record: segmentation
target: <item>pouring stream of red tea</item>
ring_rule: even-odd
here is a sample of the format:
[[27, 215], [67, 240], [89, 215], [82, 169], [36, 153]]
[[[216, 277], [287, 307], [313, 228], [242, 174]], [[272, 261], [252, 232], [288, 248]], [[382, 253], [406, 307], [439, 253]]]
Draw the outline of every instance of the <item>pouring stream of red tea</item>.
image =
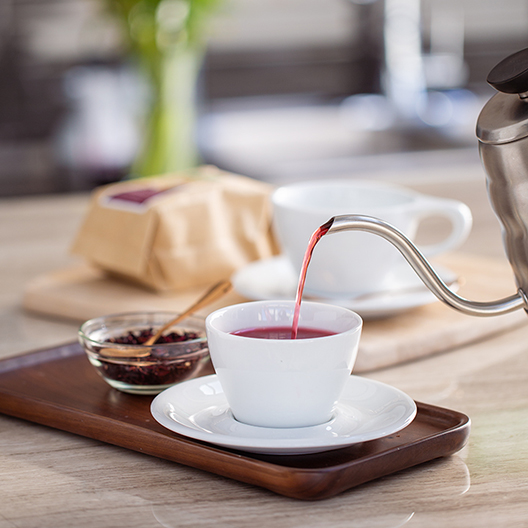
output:
[[292, 326], [291, 339], [297, 339], [300, 312], [302, 296], [305, 284], [307, 271], [315, 246], [319, 241], [329, 230], [334, 222], [334, 218], [332, 218], [319, 227], [312, 235], [308, 244], [308, 246], [304, 256], [299, 279], [296, 296], [296, 301]]

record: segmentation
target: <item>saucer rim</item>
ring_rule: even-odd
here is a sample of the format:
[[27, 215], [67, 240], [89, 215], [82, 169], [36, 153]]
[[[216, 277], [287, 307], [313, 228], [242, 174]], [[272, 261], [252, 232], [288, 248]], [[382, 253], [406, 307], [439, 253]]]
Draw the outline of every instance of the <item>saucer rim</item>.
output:
[[[309, 454], [338, 449], [361, 443], [386, 437], [404, 429], [415, 419], [417, 412], [417, 404], [409, 395], [393, 386], [361, 376], [351, 375], [346, 385], [349, 385], [359, 378], [368, 385], [381, 387], [398, 396], [407, 407], [405, 415], [389, 427], [380, 432], [349, 436], [339, 436], [330, 441], [326, 439], [322, 441], [310, 436], [303, 438], [258, 438], [223, 434], [207, 430], [200, 426], [190, 427], [169, 417], [165, 411], [173, 392], [180, 398], [187, 387], [192, 384], [219, 382], [216, 373], [185, 381], [167, 389], [155, 397], [150, 406], [151, 415], [161, 425], [171, 431], [189, 438], [206, 442], [218, 446], [226, 448], [261, 454], [282, 454], [286, 455]], [[204, 401], [203, 405], [204, 409], [208, 407], [219, 409], [228, 405], [225, 400], [220, 403], [212, 404]], [[224, 398], [223, 389], [221, 393], [210, 396], [205, 395], [204, 398]], [[325, 426], [322, 424], [297, 430], [313, 431], [315, 428]], [[268, 428], [274, 431], [292, 431], [292, 429]], [[244, 426], [259, 429], [259, 427], [244, 424]], [[346, 405], [342, 407], [346, 412]]]
[[[355, 311], [365, 319], [375, 319], [389, 316], [430, 304], [438, 301], [437, 297], [424, 287], [424, 291], [398, 294], [398, 288], [394, 288], [394, 294], [389, 291], [387, 297], [381, 292], [378, 299], [374, 298], [366, 300], [356, 300], [345, 297], [314, 297], [314, 300], [342, 306]], [[240, 278], [250, 270], [262, 266], [288, 266], [287, 256], [281, 254], [250, 262], [232, 274], [231, 281], [236, 292], [249, 300], [293, 299], [295, 294], [295, 284], [292, 288], [292, 296], [286, 296], [281, 293], [274, 295], [259, 294], [264, 290], [257, 284], [256, 288], [248, 289], [240, 285]], [[446, 282], [456, 281], [456, 274], [445, 265], [436, 265], [436, 270], [440, 277]], [[420, 280], [417, 276], [417, 285], [420, 285]]]

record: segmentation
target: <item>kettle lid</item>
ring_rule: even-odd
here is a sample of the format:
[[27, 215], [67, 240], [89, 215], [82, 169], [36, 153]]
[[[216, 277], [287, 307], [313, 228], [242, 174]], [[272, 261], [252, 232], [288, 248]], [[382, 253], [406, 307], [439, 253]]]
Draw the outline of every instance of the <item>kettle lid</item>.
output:
[[528, 47], [505, 58], [492, 69], [487, 78], [487, 82], [501, 93], [494, 95], [486, 104], [478, 117], [476, 132], [478, 139], [484, 143], [500, 144], [512, 142], [528, 136]]

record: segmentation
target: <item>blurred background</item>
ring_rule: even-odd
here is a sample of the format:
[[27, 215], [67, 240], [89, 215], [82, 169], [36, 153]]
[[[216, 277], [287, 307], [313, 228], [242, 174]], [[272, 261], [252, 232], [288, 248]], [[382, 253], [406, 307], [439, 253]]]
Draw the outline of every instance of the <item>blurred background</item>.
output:
[[[260, 0], [219, 0], [204, 18], [200, 51], [186, 74], [173, 60], [163, 81], [166, 117], [179, 110], [170, 97], [179, 98], [184, 108], [192, 107], [184, 134], [191, 136], [192, 146], [173, 135], [171, 141], [180, 141], [182, 150], [197, 149], [195, 158], [182, 161], [182, 166], [209, 162], [230, 171], [272, 182], [359, 174], [380, 167], [405, 167], [405, 163], [441, 164], [474, 162], [478, 157], [474, 128], [479, 111], [493, 92], [484, 82], [490, 69], [506, 55], [528, 46], [528, 0]], [[0, 0], [0, 196], [84, 191], [135, 174], [135, 164], [144, 145], [148, 116], [152, 113], [153, 89], [128, 38], [146, 18], [116, 17], [111, 0]], [[156, 1], [156, 23], [181, 39], [179, 20], [188, 13], [185, 0]], [[157, 34], [157, 42], [166, 52], [163, 60], [170, 62], [170, 45]], [[181, 76], [190, 78], [182, 88]], [[162, 172], [177, 166], [168, 164]]]

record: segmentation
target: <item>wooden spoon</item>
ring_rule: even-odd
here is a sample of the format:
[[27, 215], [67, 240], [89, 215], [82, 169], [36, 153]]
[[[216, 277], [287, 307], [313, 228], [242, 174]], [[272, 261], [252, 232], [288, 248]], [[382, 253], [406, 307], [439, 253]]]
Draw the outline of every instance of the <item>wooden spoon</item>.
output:
[[[164, 331], [205, 306], [217, 300], [226, 294], [232, 289], [232, 283], [228, 280], [224, 280], [219, 282], [212, 287], [199, 299], [183, 312], [160, 328], [159, 330], [144, 343], [139, 347], [146, 346], [144, 347], [152, 346], [160, 338]], [[140, 347], [131, 348], [126, 349], [108, 348], [104, 348], [100, 350], [100, 354], [104, 356], [111, 357], [121, 356], [128, 357], [144, 357], [150, 354], [149, 350], [142, 351]]]

